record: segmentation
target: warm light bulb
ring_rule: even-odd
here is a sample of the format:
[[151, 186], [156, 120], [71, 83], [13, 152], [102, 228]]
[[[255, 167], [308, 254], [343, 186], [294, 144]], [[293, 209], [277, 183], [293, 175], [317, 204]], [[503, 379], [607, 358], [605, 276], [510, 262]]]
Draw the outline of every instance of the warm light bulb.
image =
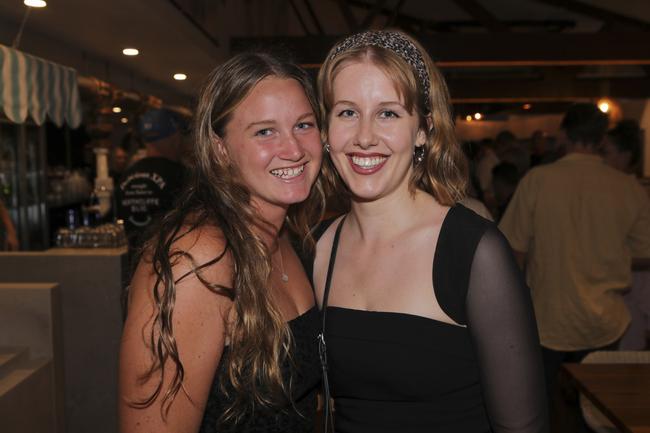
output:
[[42, 8], [47, 6], [47, 5], [46, 1], [42, 0], [24, 0], [24, 4], [27, 6], [37, 8]]
[[129, 56], [136, 56], [139, 54], [139, 50], [135, 48], [126, 48], [122, 51], [124, 55]]
[[466, 121], [468, 121], [469, 122], [473, 120], [473, 119], [471, 115], [467, 115], [466, 117]]
[[609, 103], [605, 101], [603, 101], [598, 104], [598, 108], [604, 113], [606, 113], [609, 111], [610, 107]]
[[117, 106], [114, 106], [112, 109], [113, 113], [121, 113], [122, 111], [121, 107]]
[[187, 75], [183, 73], [177, 73], [173, 75], [173, 77], [175, 80], [182, 81], [187, 79]]
[[530, 106], [532, 105], [527, 103], [525, 104], [524, 104], [522, 108], [525, 110], [530, 110], [532, 106]]
[[120, 122], [124, 124], [128, 123], [128, 118], [124, 117], [123, 116], [120, 120]]
[[478, 112], [474, 114], [474, 119], [479, 120], [483, 117], [482, 116], [481, 113]]

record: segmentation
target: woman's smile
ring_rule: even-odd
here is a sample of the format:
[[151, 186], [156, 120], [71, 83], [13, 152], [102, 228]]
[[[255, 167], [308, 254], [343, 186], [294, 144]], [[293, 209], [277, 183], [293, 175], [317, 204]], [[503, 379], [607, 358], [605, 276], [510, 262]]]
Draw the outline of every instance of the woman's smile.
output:
[[390, 156], [376, 153], [371, 154], [353, 153], [349, 153], [347, 156], [352, 168], [356, 173], [366, 175], [373, 174], [382, 169]]

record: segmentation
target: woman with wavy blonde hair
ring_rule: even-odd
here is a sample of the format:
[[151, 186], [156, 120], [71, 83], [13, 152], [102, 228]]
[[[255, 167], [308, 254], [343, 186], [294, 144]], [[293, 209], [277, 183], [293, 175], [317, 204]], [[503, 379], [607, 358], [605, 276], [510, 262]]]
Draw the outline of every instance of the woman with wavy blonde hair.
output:
[[194, 125], [194, 151], [191, 157], [193, 174], [192, 181], [177, 201], [175, 209], [163, 218], [154, 237], [147, 243], [131, 283], [128, 313], [122, 340], [120, 362], [120, 427], [122, 432], [210, 432], [217, 431], [312, 432], [320, 374], [316, 342], [318, 315], [309, 281], [288, 238], [289, 230], [309, 240], [307, 223], [319, 215], [324, 200], [320, 186], [311, 187], [318, 175], [322, 156], [316, 101], [308, 75], [294, 64], [276, 56], [262, 53], [239, 54], [213, 71], [200, 95]]
[[317, 80], [326, 153], [323, 168], [328, 188], [348, 202], [350, 211], [331, 223], [317, 243], [313, 280], [322, 311], [321, 349], [325, 351], [330, 389], [335, 406], [334, 417], [336, 433], [427, 432], [541, 432], [547, 429], [544, 385], [537, 333], [529, 294], [507, 244], [495, 225], [458, 204], [466, 185], [466, 163], [456, 140], [445, 81], [421, 45], [400, 31], [368, 31], [347, 37], [331, 48]]

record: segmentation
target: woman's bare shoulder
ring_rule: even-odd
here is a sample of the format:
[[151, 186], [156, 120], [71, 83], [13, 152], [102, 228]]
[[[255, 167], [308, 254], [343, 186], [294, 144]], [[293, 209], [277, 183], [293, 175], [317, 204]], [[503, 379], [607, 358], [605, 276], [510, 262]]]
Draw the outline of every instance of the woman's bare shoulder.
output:
[[197, 271], [219, 284], [230, 285], [232, 278], [232, 258], [228, 246], [228, 242], [220, 228], [214, 224], [191, 225], [185, 224], [173, 236], [169, 236], [165, 239], [158, 239], [148, 244], [136, 271], [136, 277], [140, 271], [152, 277], [156, 269], [160, 270], [160, 263], [168, 260], [175, 281], [181, 282], [188, 277], [187, 273], [193, 273]]
[[129, 314], [135, 310], [152, 312], [158, 300], [168, 291], [173, 289], [176, 300], [175, 315], [181, 317], [186, 314], [193, 314], [193, 310], [206, 308], [224, 314], [233, 303], [229, 294], [233, 281], [233, 264], [227, 241], [219, 228], [212, 225], [203, 225], [197, 227], [183, 226], [172, 239], [165, 240], [166, 245], [149, 244], [138, 265], [129, 286]]
[[[152, 365], [155, 346], [162, 344], [167, 348], [174, 346], [183, 364], [183, 388], [174, 398], [167, 421], [160, 419], [162, 398], [158, 398], [151, 406], [144, 409], [136, 409], [125, 403], [120, 403], [121, 423], [123, 431], [135, 431], [137, 425], [156, 431], [181, 431], [188, 426], [198, 427], [213, 378], [227, 340], [227, 320], [232, 304], [231, 299], [223, 289], [232, 287], [232, 262], [223, 233], [218, 228], [207, 225], [193, 228], [183, 226], [174, 239], [167, 239], [168, 248], [163, 248], [158, 258], [153, 245], [149, 247], [148, 254], [140, 262], [131, 282], [128, 313], [122, 336], [120, 363], [120, 392], [123, 401], [136, 401], [151, 395], [160, 379], [159, 375], [144, 384], [140, 379]], [[162, 390], [168, 390], [173, 374], [163, 374]], [[166, 358], [165, 367], [175, 371], [171, 358]], [[170, 330], [174, 333], [163, 334], [163, 327]]]

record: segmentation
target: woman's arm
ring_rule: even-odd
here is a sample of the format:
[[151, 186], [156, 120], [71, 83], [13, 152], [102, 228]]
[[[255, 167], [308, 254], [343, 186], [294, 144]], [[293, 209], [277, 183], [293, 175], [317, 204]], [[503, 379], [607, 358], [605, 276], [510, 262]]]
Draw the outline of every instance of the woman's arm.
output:
[[490, 227], [483, 236], [477, 247], [472, 265], [467, 300], [468, 326], [472, 337], [480, 368], [482, 388], [491, 425], [494, 432], [527, 433], [548, 432], [547, 402], [538, 334], [530, 294], [506, 240], [496, 228]]
[[[184, 370], [182, 387], [174, 399], [165, 418], [163, 416], [163, 398], [175, 373], [175, 364], [169, 358], [165, 364], [161, 394], [146, 408], [135, 408], [132, 403], [149, 398], [160, 380], [160, 372], [156, 372], [149, 381], [143, 383], [140, 378], [148, 369], [156, 358], [150, 347], [152, 317], [156, 311], [153, 296], [153, 289], [156, 279], [150, 262], [141, 261], [132, 280], [128, 314], [123, 333], [121, 345], [119, 377], [119, 420], [121, 433], [156, 432], [195, 433], [199, 430], [211, 386], [225, 343], [224, 325], [230, 306], [229, 299], [211, 291], [202, 284], [193, 273], [176, 283], [176, 297], [173, 307], [173, 334]], [[179, 240], [171, 248], [189, 252], [197, 265], [211, 260], [224, 249], [225, 243], [218, 233], [212, 233], [207, 229], [197, 229]], [[231, 262], [227, 253], [216, 263], [203, 269], [202, 276], [209, 281], [231, 287]], [[175, 281], [193, 269], [189, 259], [184, 258], [174, 263], [173, 272]]]

